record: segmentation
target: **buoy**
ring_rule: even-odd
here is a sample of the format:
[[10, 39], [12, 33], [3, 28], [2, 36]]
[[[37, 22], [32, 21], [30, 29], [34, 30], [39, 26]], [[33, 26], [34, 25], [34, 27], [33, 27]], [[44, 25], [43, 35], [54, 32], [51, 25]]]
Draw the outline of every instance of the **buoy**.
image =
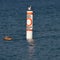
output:
[[26, 21], [27, 19], [26, 23], [27, 21], [26, 26], [26, 39], [33, 39], [33, 10], [32, 12], [31, 7], [32, 6], [28, 7], [27, 16], [27, 17]]
[[10, 40], [12, 40], [12, 37], [6, 36], [2, 39], [9, 41]]

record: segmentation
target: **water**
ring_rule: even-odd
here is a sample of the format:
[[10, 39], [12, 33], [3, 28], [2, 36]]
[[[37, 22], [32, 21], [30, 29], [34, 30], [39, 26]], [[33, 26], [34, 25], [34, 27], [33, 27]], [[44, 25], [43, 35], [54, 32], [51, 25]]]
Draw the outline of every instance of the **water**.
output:
[[[58, 0], [35, 0], [37, 1], [33, 0], [0, 0], [0, 60], [60, 60], [60, 1]], [[25, 35], [26, 27], [26, 14], [27, 8], [30, 4], [32, 6], [32, 10], [34, 11], [34, 36], [33, 43], [27, 41], [25, 37], [27, 36], [25, 36], [26, 34]], [[2, 39], [6, 36], [10, 36], [14, 39], [10, 41], [5, 41]], [[30, 45], [31, 44], [33, 45]]]

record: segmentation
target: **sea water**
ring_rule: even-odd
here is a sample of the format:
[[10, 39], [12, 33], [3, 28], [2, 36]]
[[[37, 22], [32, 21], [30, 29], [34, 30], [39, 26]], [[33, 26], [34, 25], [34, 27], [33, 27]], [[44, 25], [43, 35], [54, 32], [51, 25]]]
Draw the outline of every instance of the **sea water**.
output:
[[[60, 1], [58, 0], [0, 0], [0, 60], [60, 60]], [[33, 42], [28, 42], [28, 40], [26, 40], [26, 13], [27, 9], [31, 4], [32, 8], [32, 9], [34, 12], [33, 27], [34, 25], [33, 30]], [[6, 41], [2, 39], [6, 36], [9, 36], [13, 38], [11, 41]]]

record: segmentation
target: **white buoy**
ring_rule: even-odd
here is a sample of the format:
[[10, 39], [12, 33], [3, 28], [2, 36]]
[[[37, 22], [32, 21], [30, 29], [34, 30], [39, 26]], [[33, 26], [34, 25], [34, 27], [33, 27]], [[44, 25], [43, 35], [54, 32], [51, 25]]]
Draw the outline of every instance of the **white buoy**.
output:
[[27, 16], [27, 20], [26, 23], [27, 21], [26, 26], [26, 39], [33, 39], [33, 11], [31, 11], [31, 7], [32, 6], [28, 7]]

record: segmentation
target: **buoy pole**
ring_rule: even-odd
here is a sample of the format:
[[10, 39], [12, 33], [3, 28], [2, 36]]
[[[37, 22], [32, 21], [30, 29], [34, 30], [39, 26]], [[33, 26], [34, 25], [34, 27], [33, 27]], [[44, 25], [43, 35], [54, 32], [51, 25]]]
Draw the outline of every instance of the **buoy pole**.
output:
[[26, 21], [27, 19], [26, 24], [26, 39], [33, 39], [33, 10], [32, 12], [31, 7], [32, 6], [28, 7], [27, 14], [27, 18]]

